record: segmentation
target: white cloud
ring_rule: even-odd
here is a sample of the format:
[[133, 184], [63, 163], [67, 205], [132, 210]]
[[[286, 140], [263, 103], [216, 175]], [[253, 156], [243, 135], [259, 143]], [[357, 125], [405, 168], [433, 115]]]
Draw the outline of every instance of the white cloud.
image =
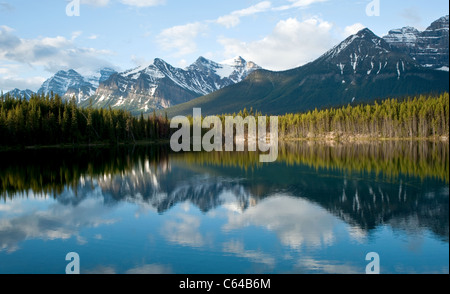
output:
[[165, 4], [166, 1], [164, 0], [121, 0], [121, 3], [132, 6], [141, 7], [147, 7], [156, 6], [160, 5]]
[[[120, 0], [121, 3], [126, 5], [138, 7], [148, 7], [162, 5], [166, 3], [166, 0]], [[110, 0], [81, 0], [81, 3], [84, 4], [93, 6], [102, 7], [106, 6], [112, 1]]]
[[145, 57], [141, 56], [137, 56], [133, 54], [130, 57], [131, 62], [137, 67], [139, 66], [143, 66], [147, 67], [149, 65], [153, 63], [153, 60], [151, 60]]
[[185, 25], [175, 26], [164, 30], [157, 36], [157, 41], [163, 50], [171, 51], [175, 50], [174, 56], [178, 57], [186, 55], [193, 53], [197, 50], [197, 45], [195, 41], [198, 35], [206, 29], [206, 25], [199, 22], [194, 23], [190, 23]]
[[300, 66], [312, 61], [331, 48], [335, 41], [331, 33], [333, 27], [331, 23], [322, 20], [318, 18], [312, 18], [302, 21], [300, 21], [295, 18], [289, 18], [289, 19], [278, 22], [272, 33], [260, 40], [250, 42], [246, 42], [228, 38], [220, 37], [217, 41], [224, 46], [224, 54], [227, 59], [239, 55], [243, 56], [245, 59], [250, 60], [267, 69], [276, 70], [285, 70]]
[[32, 77], [28, 78], [24, 78], [16, 76], [6, 76], [8, 77], [3, 76], [2, 68], [0, 68], [0, 90], [3, 90], [5, 93], [16, 88], [23, 90], [28, 89], [36, 91], [42, 84], [46, 79], [45, 77], [37, 76]]
[[229, 15], [222, 16], [217, 19], [217, 23], [229, 28], [237, 26], [240, 22], [240, 18], [238, 16], [231, 14]]
[[105, 6], [109, 4], [110, 0], [82, 0], [81, 3], [84, 4], [95, 6], [99, 6], [101, 7]]
[[366, 28], [363, 24], [359, 23], [355, 23], [355, 24], [345, 27], [344, 32], [344, 36], [342, 37], [346, 38], [357, 33], [361, 30], [365, 28]]
[[31, 76], [25, 77], [21, 76], [22, 73], [30, 71], [30, 66], [16, 63], [4, 63], [0, 62], [0, 90], [7, 92], [16, 88], [23, 90], [28, 89], [37, 90], [47, 78], [40, 76]]
[[183, 59], [181, 59], [180, 61], [179, 59], [177, 66], [180, 68], [186, 68], [189, 64], [187, 60]]
[[13, 62], [34, 67], [42, 67], [46, 70], [52, 73], [62, 69], [73, 69], [81, 71], [94, 71], [103, 66], [113, 66], [102, 57], [113, 53], [109, 51], [90, 48], [85, 48], [77, 47], [74, 41], [82, 32], [74, 32], [70, 39], [61, 36], [51, 37], [41, 37], [34, 39], [23, 39], [16, 36], [11, 28], [4, 26], [0, 28], [0, 64], [4, 64]]
[[80, 31], [76, 31], [72, 33], [71, 41], [73, 41], [77, 38], [82, 35], [82, 32]]
[[229, 28], [237, 26], [240, 22], [240, 18], [246, 16], [248, 16], [263, 12], [269, 10], [271, 7], [271, 2], [268, 1], [258, 2], [257, 4], [244, 9], [235, 11], [230, 14], [220, 17], [216, 20], [217, 23]]
[[74, 69], [83, 74], [95, 72], [100, 68], [105, 67], [115, 68], [111, 63], [104, 59], [105, 56], [113, 54], [110, 51], [91, 48], [84, 48], [76, 46], [75, 41], [82, 33], [81, 31], [73, 32], [69, 39], [62, 36], [50, 37], [41, 37], [34, 39], [23, 39], [16, 35], [14, 29], [6, 26], [0, 26], [0, 89], [7, 91], [15, 88], [37, 90], [45, 80], [44, 76], [44, 70], [53, 74], [60, 70]]
[[326, 2], [329, 0], [287, 0], [292, 3], [291, 4], [283, 5], [284, 6], [275, 7], [274, 10], [279, 11], [281, 11], [296, 8], [305, 8], [315, 3]]

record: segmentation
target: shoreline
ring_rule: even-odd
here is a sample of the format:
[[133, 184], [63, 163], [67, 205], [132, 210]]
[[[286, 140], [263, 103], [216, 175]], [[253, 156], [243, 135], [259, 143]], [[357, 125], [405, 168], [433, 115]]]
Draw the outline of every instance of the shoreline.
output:
[[[341, 144], [356, 144], [365, 143], [388, 142], [390, 141], [395, 142], [409, 142], [407, 141], [418, 142], [422, 141], [429, 142], [436, 142], [449, 143], [449, 136], [441, 136], [424, 138], [420, 137], [410, 137], [406, 138], [400, 137], [396, 138], [392, 138], [346, 135], [338, 136], [331, 134], [326, 135], [321, 135], [314, 137], [299, 138], [285, 137], [278, 139], [279, 143], [305, 142], [312, 143]], [[0, 146], [0, 152], [10, 151], [33, 150], [53, 149], [98, 148], [106, 148], [104, 147], [114, 148], [128, 146], [137, 146], [154, 145], [169, 144], [170, 140], [147, 140], [145, 141], [137, 141], [133, 143], [126, 143], [112, 144], [108, 143], [74, 144], [35, 145], [31, 146]]]
[[94, 143], [88, 144], [90, 143], [74, 144], [65, 144], [43, 145], [21, 146], [0, 146], [0, 152], [9, 151], [17, 151], [32, 150], [55, 149], [59, 149], [92, 148], [114, 148], [126, 146], [136, 146], [153, 145], [157, 145], [169, 143], [169, 141], [165, 140], [153, 140], [149, 141], [147, 140], [145, 141], [139, 141], [132, 143], [120, 143], [116, 144], [106, 143]]
[[279, 139], [280, 142], [307, 142], [330, 143], [353, 143], [376, 142], [399, 141], [405, 141], [403, 142], [412, 141], [417, 141], [440, 142], [449, 142], [449, 136], [425, 137], [395, 137], [391, 138], [387, 137], [381, 137], [359, 136], [344, 136], [340, 137], [332, 136], [319, 136], [315, 137], [297, 138], [287, 137]]

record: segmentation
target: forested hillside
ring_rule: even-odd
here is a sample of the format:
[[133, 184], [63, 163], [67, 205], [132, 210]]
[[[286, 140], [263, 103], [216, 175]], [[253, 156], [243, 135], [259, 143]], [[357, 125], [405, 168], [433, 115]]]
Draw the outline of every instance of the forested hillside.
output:
[[7, 94], [0, 96], [0, 146], [11, 146], [20, 145], [24, 146], [66, 144], [115, 143], [134, 142], [140, 140], [151, 140], [168, 138], [169, 131], [167, 118], [158, 117], [154, 115], [146, 119], [142, 116], [134, 117], [128, 112], [121, 110], [82, 108], [78, 107], [74, 99], [70, 101], [63, 101], [59, 95], [39, 95], [35, 94], [28, 100], [22, 97], [14, 97]]

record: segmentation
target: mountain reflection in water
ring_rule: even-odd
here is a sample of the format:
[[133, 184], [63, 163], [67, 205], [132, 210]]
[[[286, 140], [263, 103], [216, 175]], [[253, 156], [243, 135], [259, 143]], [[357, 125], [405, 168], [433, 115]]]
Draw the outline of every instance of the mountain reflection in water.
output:
[[[281, 145], [277, 163], [259, 163], [257, 153], [206, 153], [170, 153], [168, 146], [159, 145], [124, 148], [68, 149], [10, 152], [0, 154], [0, 194], [3, 200], [0, 206], [0, 261], [2, 252], [16, 252], [26, 240], [75, 240], [80, 245], [88, 243], [91, 239], [102, 240], [102, 232], [88, 238], [82, 233], [82, 229], [107, 227], [123, 229], [124, 217], [117, 212], [125, 205], [134, 207], [134, 217], [138, 218], [151, 212], [157, 214], [159, 227], [151, 227], [169, 244], [192, 248], [215, 248], [223, 254], [218, 259], [231, 255], [258, 264], [261, 272], [278, 272], [283, 271], [348, 273], [358, 271], [353, 264], [331, 262], [325, 257], [304, 256], [291, 265], [289, 270], [276, 265], [282, 262], [266, 248], [248, 249], [249, 244], [268, 237], [263, 232], [251, 241], [245, 242], [236, 237], [229, 239], [225, 237], [254, 228], [263, 228], [275, 234], [280, 246], [293, 250], [337, 246], [343, 242], [341, 232], [345, 226], [346, 235], [356, 244], [365, 244], [383, 228], [421, 238], [431, 233], [437, 242], [444, 242], [448, 252], [449, 230], [449, 158], [448, 143], [412, 142], [397, 141], [334, 146], [304, 142]], [[183, 272], [182, 266], [163, 266], [164, 260], [159, 262], [121, 270], [125, 272]], [[27, 199], [49, 203], [41, 209], [27, 203]], [[100, 264], [96, 271], [117, 272]], [[233, 272], [233, 266], [229, 265], [226, 272]], [[448, 271], [448, 260], [442, 271]], [[398, 266], [391, 271], [403, 271]], [[192, 213], [195, 207], [201, 214]], [[209, 222], [212, 228], [205, 228]]]

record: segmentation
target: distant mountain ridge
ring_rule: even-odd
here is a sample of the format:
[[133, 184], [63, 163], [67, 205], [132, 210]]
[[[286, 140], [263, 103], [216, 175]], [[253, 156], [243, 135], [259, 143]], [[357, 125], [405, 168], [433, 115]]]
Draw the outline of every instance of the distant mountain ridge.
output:
[[24, 90], [21, 90], [16, 88], [8, 92], [8, 94], [14, 97], [18, 97], [25, 98], [27, 100], [29, 100], [34, 93], [33, 91], [28, 89]]
[[[37, 93], [46, 95], [52, 93], [57, 94], [67, 101], [75, 96], [77, 104], [86, 107], [90, 105], [97, 108], [108, 107], [115, 109], [125, 109], [136, 114], [143, 112], [148, 113], [156, 109], [161, 109], [186, 102], [196, 98], [213, 92], [230, 85], [240, 82], [252, 72], [262, 68], [252, 62], [247, 62], [241, 56], [218, 63], [200, 56], [193, 64], [184, 69], [174, 67], [158, 57], [148, 66], [140, 66], [120, 73], [110, 68], [101, 69], [96, 76], [84, 76], [72, 69], [66, 71], [61, 70], [44, 82]], [[16, 89], [8, 93], [16, 97], [25, 95], [28, 99], [34, 92], [29, 90], [23, 91]]]
[[245, 61], [242, 57], [238, 57], [227, 63], [219, 63], [200, 57], [197, 61], [185, 69], [176, 68], [159, 58], [155, 59], [153, 63], [145, 67], [140, 67], [120, 73], [113, 74], [109, 79], [101, 83], [96, 92], [84, 105], [89, 103], [96, 107], [108, 107], [125, 109], [134, 113], [147, 113], [156, 109], [161, 109], [186, 102], [198, 97], [208, 94], [230, 85], [240, 82], [252, 72], [261, 68], [254, 63]]

